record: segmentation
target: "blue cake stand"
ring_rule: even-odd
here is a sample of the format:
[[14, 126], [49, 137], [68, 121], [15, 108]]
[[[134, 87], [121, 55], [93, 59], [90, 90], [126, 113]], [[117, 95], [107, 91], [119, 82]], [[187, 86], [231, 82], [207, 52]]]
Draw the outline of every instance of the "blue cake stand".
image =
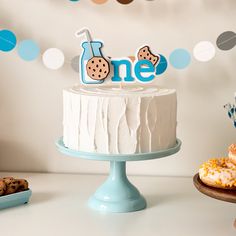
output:
[[98, 188], [94, 195], [90, 197], [89, 202], [89, 206], [94, 209], [97, 210], [109, 212], [129, 212], [141, 210], [146, 208], [146, 201], [135, 186], [131, 184], [127, 177], [126, 172], [126, 161], [140, 161], [160, 158], [164, 157], [169, 156], [179, 151], [181, 146], [181, 142], [178, 138], [176, 144], [173, 148], [152, 153], [132, 154], [122, 154], [112, 155], [108, 154], [88, 153], [69, 149], [65, 146], [63, 142], [63, 138], [60, 138], [56, 143], [58, 150], [62, 153], [66, 155], [92, 160], [106, 161], [110, 161], [110, 172], [109, 176], [105, 182]]

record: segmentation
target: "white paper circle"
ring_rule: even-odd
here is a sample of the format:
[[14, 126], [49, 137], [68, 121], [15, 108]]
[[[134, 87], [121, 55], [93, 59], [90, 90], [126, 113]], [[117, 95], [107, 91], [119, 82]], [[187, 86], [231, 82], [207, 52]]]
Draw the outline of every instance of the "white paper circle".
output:
[[195, 46], [193, 50], [193, 54], [196, 60], [204, 62], [211, 60], [215, 55], [215, 48], [213, 44], [211, 42], [207, 41], [202, 41], [195, 45]]
[[56, 70], [63, 66], [65, 58], [64, 59], [64, 55], [62, 51], [56, 48], [48, 48], [44, 53], [42, 58], [43, 60], [44, 65], [48, 68], [54, 70]]

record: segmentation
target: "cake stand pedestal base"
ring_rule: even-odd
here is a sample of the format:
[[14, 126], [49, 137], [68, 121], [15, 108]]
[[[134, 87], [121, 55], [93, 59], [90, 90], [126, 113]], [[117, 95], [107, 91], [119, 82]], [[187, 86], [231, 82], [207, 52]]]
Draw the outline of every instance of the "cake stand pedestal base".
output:
[[101, 211], [110, 212], [129, 212], [141, 210], [146, 208], [146, 201], [135, 186], [130, 183], [127, 177], [126, 172], [126, 161], [141, 161], [161, 158], [172, 155], [176, 153], [180, 150], [181, 142], [178, 138], [176, 141], [176, 145], [168, 149], [158, 151], [149, 153], [127, 154], [109, 154], [91, 153], [73, 150], [66, 147], [63, 141], [63, 136], [56, 141], [56, 145], [59, 151], [64, 154], [69, 156], [92, 160], [105, 161], [110, 161], [110, 173], [108, 178], [97, 190], [94, 194], [89, 200], [89, 206], [93, 209]]
[[146, 208], [146, 201], [135, 186], [130, 183], [127, 177], [126, 172], [126, 161], [110, 161], [110, 174], [107, 180], [99, 187], [95, 193], [89, 200], [89, 206], [96, 210], [112, 212], [126, 212], [137, 211]]

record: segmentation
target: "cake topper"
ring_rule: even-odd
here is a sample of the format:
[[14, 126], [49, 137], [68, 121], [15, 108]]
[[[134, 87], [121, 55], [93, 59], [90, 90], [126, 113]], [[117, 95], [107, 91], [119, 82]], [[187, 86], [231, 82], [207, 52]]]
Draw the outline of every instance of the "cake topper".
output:
[[152, 82], [159, 73], [158, 66], [161, 60], [161, 55], [155, 55], [151, 52], [150, 47], [146, 45], [137, 50], [137, 57], [133, 62], [129, 57], [119, 58], [111, 58], [109, 63], [107, 59], [103, 55], [101, 51], [103, 44], [100, 40], [96, 41], [92, 40], [91, 35], [88, 29], [85, 28], [75, 33], [77, 38], [82, 35], [86, 35], [86, 41], [82, 42], [81, 47], [82, 45], [83, 51], [82, 55], [80, 58], [80, 70], [81, 82], [84, 84], [99, 84], [103, 83], [105, 79], [110, 78], [111, 82], [116, 83], [122, 83], [120, 82], [128, 83], [137, 82], [145, 83]]
[[104, 80], [108, 75], [110, 71], [110, 66], [108, 62], [103, 56], [101, 50], [103, 43], [99, 41], [93, 41], [90, 33], [88, 29], [83, 29], [75, 33], [77, 38], [78, 37], [85, 33], [86, 39], [86, 41], [82, 43], [83, 53], [82, 52], [82, 57], [80, 59], [80, 63], [81, 79], [84, 84], [96, 84], [103, 83]]
[[157, 56], [153, 54], [152, 53], [150, 50], [149, 46], [145, 46], [141, 48], [140, 48], [137, 55], [138, 56], [138, 60], [148, 60], [155, 66], [156, 66], [160, 59], [160, 56], [159, 55]]

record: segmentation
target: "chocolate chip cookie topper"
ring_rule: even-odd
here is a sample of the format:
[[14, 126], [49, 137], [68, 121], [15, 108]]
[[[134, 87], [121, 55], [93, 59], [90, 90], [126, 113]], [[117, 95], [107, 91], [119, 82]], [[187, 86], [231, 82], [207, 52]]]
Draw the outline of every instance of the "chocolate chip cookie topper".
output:
[[156, 66], [160, 59], [160, 56], [158, 55], [154, 55], [151, 51], [149, 47], [150, 46], [143, 46], [143, 47], [139, 49], [137, 56], [138, 56], [138, 60], [147, 60], [151, 62], [154, 66]]

